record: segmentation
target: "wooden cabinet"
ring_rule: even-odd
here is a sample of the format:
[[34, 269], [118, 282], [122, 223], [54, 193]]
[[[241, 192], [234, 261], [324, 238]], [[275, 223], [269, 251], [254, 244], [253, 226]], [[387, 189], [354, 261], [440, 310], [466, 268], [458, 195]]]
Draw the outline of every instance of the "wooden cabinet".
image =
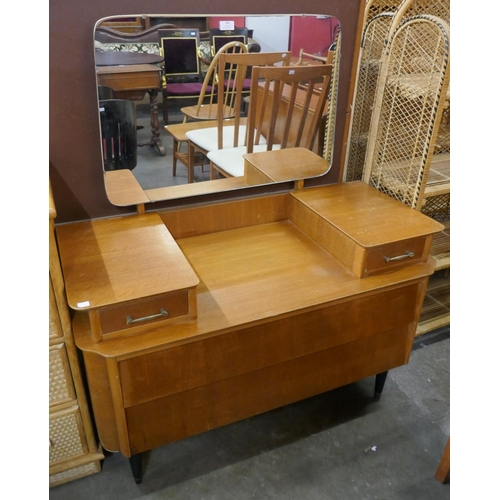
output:
[[[388, 370], [408, 362], [426, 286], [436, 262], [428, 256], [432, 237], [443, 226], [360, 181], [212, 204], [207, 203], [159, 212], [67, 224], [56, 227], [70, 306], [75, 310], [73, 325], [76, 345], [82, 350], [100, 442], [108, 451], [118, 451], [130, 459], [136, 481], [141, 482], [140, 452], [297, 401], [376, 374], [376, 392], [379, 396]], [[170, 305], [161, 298], [187, 291], [189, 313], [169, 318]], [[137, 304], [152, 299], [156, 310], [146, 310], [134, 329], [127, 330], [127, 317], [135, 317]], [[116, 308], [119, 312], [109, 324], [115, 331], [102, 336], [102, 308]]]
[[56, 213], [51, 201], [49, 207], [49, 233], [50, 255], [49, 283], [49, 483], [51, 487], [100, 471], [100, 461], [104, 457], [95, 440], [76, 349], [73, 340], [69, 312], [64, 292], [64, 285], [54, 233], [54, 220]]

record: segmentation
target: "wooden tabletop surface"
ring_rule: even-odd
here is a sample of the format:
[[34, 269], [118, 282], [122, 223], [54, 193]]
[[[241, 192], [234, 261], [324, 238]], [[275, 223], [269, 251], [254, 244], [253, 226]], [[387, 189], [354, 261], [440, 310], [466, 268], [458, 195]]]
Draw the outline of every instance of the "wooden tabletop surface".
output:
[[112, 51], [106, 51], [102, 52], [95, 52], [95, 58], [96, 66], [115, 66], [126, 65], [149, 64], [158, 64], [163, 62], [163, 57], [158, 54], [152, 54], [132, 52], [122, 51], [124, 52]]

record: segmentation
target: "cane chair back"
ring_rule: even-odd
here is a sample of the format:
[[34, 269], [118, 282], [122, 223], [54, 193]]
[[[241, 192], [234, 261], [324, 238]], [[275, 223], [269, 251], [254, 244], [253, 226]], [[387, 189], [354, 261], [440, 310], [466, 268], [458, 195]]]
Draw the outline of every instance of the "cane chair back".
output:
[[[420, 211], [426, 197], [426, 188], [444, 107], [448, 98], [450, 70], [449, 63], [449, 25], [441, 19], [431, 15], [419, 15], [403, 20], [389, 43], [388, 56], [384, 55], [367, 146], [366, 163], [362, 180], [415, 209]], [[449, 177], [444, 182], [449, 182]]]

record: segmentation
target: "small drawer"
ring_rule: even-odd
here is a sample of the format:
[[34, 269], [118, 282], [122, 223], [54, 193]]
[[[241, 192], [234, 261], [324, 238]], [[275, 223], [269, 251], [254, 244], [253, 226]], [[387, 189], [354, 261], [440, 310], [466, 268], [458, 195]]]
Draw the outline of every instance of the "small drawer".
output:
[[57, 344], [49, 348], [49, 406], [71, 402], [76, 399], [69, 362], [65, 345], [63, 344]]
[[79, 407], [72, 407], [72, 408], [51, 414], [49, 418], [49, 461], [51, 465], [58, 462], [79, 457], [85, 455], [88, 451], [83, 425], [80, 413]]
[[395, 270], [417, 262], [426, 261], [428, 254], [428, 249], [430, 241], [428, 237], [420, 237], [416, 238], [397, 242], [367, 250], [364, 273], [363, 276], [369, 276], [377, 274], [381, 274]]
[[192, 290], [163, 295], [143, 300], [126, 303], [91, 311], [91, 321], [94, 340], [98, 341], [142, 331], [154, 325], [183, 317], [196, 319], [196, 300], [190, 300], [191, 295], [196, 293]]

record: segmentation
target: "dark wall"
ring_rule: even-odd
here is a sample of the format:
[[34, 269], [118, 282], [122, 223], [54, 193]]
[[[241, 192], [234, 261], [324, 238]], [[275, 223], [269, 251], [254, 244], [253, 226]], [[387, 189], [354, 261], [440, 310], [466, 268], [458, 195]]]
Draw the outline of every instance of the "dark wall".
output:
[[[183, 0], [149, 0], [142, 4], [136, 0], [87, 0], [81, 3], [74, 0], [50, 0], [49, 27], [49, 130], [50, 137], [49, 154], [49, 173], [58, 214], [57, 223], [111, 216], [130, 211], [115, 207], [108, 202], [104, 188], [100, 151], [100, 142], [93, 54], [93, 29], [97, 20], [107, 16], [140, 14], [142, 9], [149, 14], [199, 14], [203, 15], [232, 14], [297, 14], [302, 12], [333, 15], [340, 20], [342, 28], [342, 50], [338, 114], [336, 130], [335, 151], [332, 170], [321, 182], [336, 182], [339, 174], [340, 153], [345, 120], [349, 84], [359, 9], [365, 0], [292, 0], [252, 0], [243, 9], [242, 5], [228, 0], [218, 0], [190, 2]], [[267, 191], [279, 188], [267, 187]], [[218, 195], [223, 199], [229, 195]]]

